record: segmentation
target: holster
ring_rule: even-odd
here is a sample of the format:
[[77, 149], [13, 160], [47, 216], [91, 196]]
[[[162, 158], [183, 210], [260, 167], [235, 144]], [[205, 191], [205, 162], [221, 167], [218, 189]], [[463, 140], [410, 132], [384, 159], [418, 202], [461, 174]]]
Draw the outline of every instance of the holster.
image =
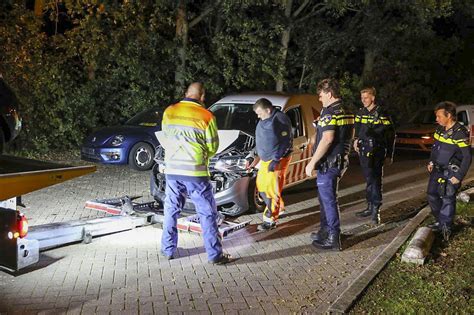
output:
[[320, 172], [325, 173], [330, 168], [337, 168], [342, 171], [343, 170], [348, 166], [348, 159], [343, 156], [343, 155], [339, 154], [332, 157], [330, 158], [318, 165], [317, 168]]
[[450, 197], [456, 195], [457, 187], [451, 183], [449, 179], [453, 177], [460, 169], [459, 165], [454, 164], [450, 164], [446, 166], [444, 165], [435, 164], [433, 165], [435, 170], [442, 174], [442, 177], [438, 178], [438, 192], [441, 197]]

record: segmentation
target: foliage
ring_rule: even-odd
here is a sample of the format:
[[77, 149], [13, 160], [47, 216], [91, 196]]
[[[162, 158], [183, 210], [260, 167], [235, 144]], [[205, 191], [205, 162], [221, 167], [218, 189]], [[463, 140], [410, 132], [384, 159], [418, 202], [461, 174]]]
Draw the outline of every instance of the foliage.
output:
[[[389, 313], [400, 314], [404, 313], [413, 314], [417, 313], [464, 314], [472, 314], [474, 310], [474, 301], [472, 295], [473, 272], [472, 261], [474, 257], [472, 249], [472, 242], [474, 231], [471, 224], [474, 213], [474, 204], [461, 204], [458, 208], [458, 215], [453, 237], [448, 244], [442, 241], [438, 236], [431, 250], [432, 254], [426, 265], [420, 266], [401, 262], [399, 258], [400, 254], [378, 275], [359, 302], [351, 310], [350, 314], [371, 313]], [[399, 289], [402, 283], [404, 289]]]
[[[474, 92], [472, 53], [474, 49], [472, 32], [474, 4], [466, 0], [419, 1], [337, 0], [319, 1], [293, 0], [292, 17], [285, 16], [286, 0], [235, 1], [227, 0], [170, 1], [162, 0], [125, 1], [109, 0], [48, 0], [42, 18], [25, 9], [23, 0], [10, 0], [0, 5], [0, 46], [4, 48], [0, 60], [0, 72], [16, 92], [21, 103], [25, 128], [16, 143], [19, 148], [45, 152], [51, 149], [77, 148], [85, 135], [95, 128], [118, 123], [139, 111], [156, 104], [164, 107], [181, 94], [181, 82], [174, 82], [178, 76], [188, 82], [199, 80], [206, 83], [208, 103], [227, 93], [254, 90], [273, 90], [277, 81], [283, 80], [285, 89], [292, 92], [313, 92], [316, 81], [331, 76], [340, 79], [343, 95], [348, 103], [359, 105], [359, 89], [365, 85], [374, 85], [378, 92], [378, 99], [400, 113], [408, 114], [419, 107], [430, 106], [440, 100], [449, 99], [458, 102], [472, 102]], [[177, 32], [178, 3], [185, 4], [189, 34], [181, 38]], [[282, 34], [291, 30], [287, 55], [283, 54]]]

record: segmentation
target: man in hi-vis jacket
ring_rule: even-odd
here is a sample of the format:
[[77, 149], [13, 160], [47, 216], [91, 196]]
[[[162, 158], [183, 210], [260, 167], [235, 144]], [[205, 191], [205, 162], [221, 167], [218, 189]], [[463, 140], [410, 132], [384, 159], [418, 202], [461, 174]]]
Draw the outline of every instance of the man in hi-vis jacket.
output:
[[230, 256], [222, 252], [222, 245], [216, 220], [218, 215], [208, 168], [210, 158], [216, 154], [219, 144], [216, 120], [213, 114], [204, 107], [205, 90], [201, 83], [196, 82], [191, 84], [186, 91], [185, 98], [179, 102], [168, 107], [163, 114], [162, 129], [167, 142], [173, 144], [165, 147], [165, 167], [166, 181], [163, 230], [161, 245], [162, 255], [167, 259], [173, 259], [177, 248], [178, 237], [177, 224], [178, 217], [184, 205], [187, 195], [194, 202], [203, 232], [204, 244], [208, 257], [208, 261], [213, 264], [224, 264], [231, 261]]

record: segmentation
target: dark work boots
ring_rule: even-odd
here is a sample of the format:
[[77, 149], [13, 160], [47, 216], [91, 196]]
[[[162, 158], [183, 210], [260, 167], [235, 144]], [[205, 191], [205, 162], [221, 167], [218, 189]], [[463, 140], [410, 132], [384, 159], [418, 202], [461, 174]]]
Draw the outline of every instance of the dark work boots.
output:
[[356, 212], [356, 216], [363, 217], [367, 217], [371, 215], [372, 214], [371, 205], [373, 204], [369, 203], [368, 204], [366, 209], [362, 211]]
[[324, 249], [328, 249], [341, 251], [342, 249], [340, 237], [340, 233], [329, 232], [326, 238], [320, 241], [312, 241], [314, 242], [312, 244], [316, 247]]
[[322, 241], [326, 238], [327, 238], [328, 233], [326, 229], [325, 228], [321, 228], [320, 230], [316, 232], [312, 232], [310, 235], [310, 239], [313, 241], [321, 242]]

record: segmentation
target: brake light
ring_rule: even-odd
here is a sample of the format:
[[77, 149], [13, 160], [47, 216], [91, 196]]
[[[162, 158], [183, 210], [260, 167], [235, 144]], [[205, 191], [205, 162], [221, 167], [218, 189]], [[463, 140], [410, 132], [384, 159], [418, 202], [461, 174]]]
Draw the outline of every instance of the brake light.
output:
[[28, 222], [26, 217], [23, 213], [19, 213], [18, 215], [17, 222], [18, 235], [17, 237], [23, 238], [27, 235], [28, 231]]

